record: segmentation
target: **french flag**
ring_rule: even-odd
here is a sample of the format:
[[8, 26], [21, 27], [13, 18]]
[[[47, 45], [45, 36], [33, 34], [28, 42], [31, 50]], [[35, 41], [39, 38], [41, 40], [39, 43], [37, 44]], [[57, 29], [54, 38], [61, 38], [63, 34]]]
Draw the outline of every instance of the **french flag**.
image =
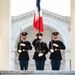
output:
[[40, 7], [40, 0], [36, 0], [36, 9], [34, 14], [34, 18], [33, 23], [35, 29], [40, 33], [44, 31], [43, 21], [41, 8]]

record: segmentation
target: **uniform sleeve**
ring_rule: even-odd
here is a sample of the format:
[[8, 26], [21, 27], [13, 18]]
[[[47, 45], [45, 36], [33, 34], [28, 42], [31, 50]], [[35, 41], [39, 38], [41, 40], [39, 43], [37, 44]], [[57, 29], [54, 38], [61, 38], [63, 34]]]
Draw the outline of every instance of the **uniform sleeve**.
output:
[[32, 50], [32, 47], [30, 42], [26, 42], [28, 43], [26, 47], [27, 51], [28, 49]]
[[37, 41], [39, 40], [35, 39], [32, 43], [32, 45], [33, 45], [36, 50], [37, 48]]
[[51, 40], [49, 43], [49, 51], [51, 48]]
[[65, 50], [66, 48], [64, 44], [62, 44], [64, 43], [60, 41], [59, 49], [61, 49]]
[[32, 43], [32, 44], [35, 48], [36, 42], [36, 38]]
[[44, 43], [44, 46], [45, 52], [43, 53], [47, 54], [48, 52], [48, 48], [46, 43]]
[[20, 45], [19, 47], [20, 43], [21, 42], [18, 42], [17, 47], [17, 52], [18, 52]]

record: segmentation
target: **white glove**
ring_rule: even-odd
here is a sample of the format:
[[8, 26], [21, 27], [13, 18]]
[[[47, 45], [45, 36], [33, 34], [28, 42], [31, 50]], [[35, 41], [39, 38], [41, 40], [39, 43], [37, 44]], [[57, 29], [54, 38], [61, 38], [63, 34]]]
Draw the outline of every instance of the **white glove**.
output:
[[25, 51], [24, 48], [23, 51]]
[[23, 51], [19, 49], [18, 52], [21, 53]]
[[50, 52], [53, 53], [55, 51], [52, 49], [50, 49]]
[[58, 47], [58, 44], [54, 43], [53, 46]]
[[39, 57], [43, 56], [43, 53], [39, 53], [38, 55]]
[[19, 45], [24, 46], [26, 45], [22, 43]]
[[39, 40], [40, 39], [43, 37], [39, 36]]

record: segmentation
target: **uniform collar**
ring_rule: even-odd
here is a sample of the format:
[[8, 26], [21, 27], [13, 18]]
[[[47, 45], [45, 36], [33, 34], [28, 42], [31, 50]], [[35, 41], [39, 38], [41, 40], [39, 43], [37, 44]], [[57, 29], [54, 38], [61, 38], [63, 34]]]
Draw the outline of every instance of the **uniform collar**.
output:
[[59, 38], [55, 39], [53, 38], [54, 41], [57, 41], [58, 39]]
[[24, 42], [27, 40], [22, 40]]

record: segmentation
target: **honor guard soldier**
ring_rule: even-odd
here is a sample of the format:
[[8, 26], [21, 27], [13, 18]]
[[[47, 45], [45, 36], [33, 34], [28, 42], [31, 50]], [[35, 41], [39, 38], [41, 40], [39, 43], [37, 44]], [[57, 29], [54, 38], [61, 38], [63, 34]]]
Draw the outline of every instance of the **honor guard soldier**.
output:
[[35, 39], [34, 40], [32, 43], [35, 49], [35, 52], [33, 58], [35, 60], [36, 70], [44, 70], [45, 61], [46, 59], [45, 55], [48, 53], [48, 48], [46, 43], [42, 41], [41, 41], [43, 34], [42, 33], [38, 33], [36, 34], [37, 38]]
[[51, 61], [52, 70], [59, 70], [60, 68], [62, 57], [60, 50], [62, 49], [65, 50], [65, 46], [62, 41], [58, 40], [58, 34], [60, 33], [56, 32], [53, 32], [52, 35], [53, 35], [52, 39], [49, 43], [49, 49], [51, 53], [50, 57]]
[[26, 71], [28, 69], [28, 65], [29, 57], [28, 50], [31, 50], [32, 48], [31, 43], [30, 42], [26, 40], [26, 38], [28, 34], [27, 32], [22, 32], [21, 35], [22, 39], [19, 43], [18, 41], [18, 47], [17, 52], [19, 53], [19, 57], [20, 69], [23, 70], [25, 69]]

